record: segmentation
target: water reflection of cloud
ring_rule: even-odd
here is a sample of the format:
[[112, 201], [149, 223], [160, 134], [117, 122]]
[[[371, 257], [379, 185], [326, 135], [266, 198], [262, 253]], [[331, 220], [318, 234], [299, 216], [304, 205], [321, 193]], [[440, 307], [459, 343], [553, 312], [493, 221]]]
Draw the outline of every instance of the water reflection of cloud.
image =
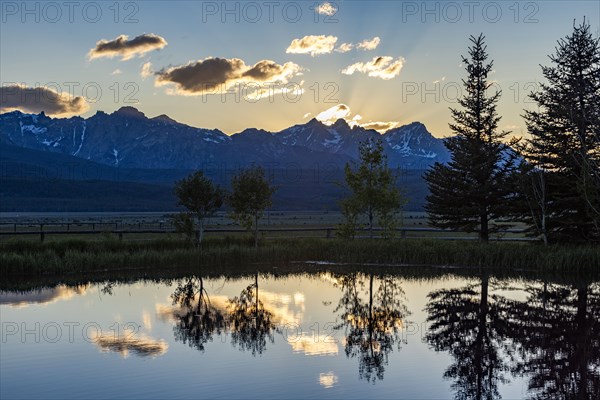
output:
[[53, 303], [62, 300], [68, 300], [76, 296], [84, 295], [89, 287], [89, 285], [83, 285], [73, 286], [59, 285], [53, 288], [47, 288], [26, 292], [0, 292], [0, 305], [8, 305], [16, 308], [27, 307], [34, 304], [45, 305]]
[[339, 351], [338, 345], [334, 342], [332, 338], [326, 335], [316, 335], [304, 334], [296, 338], [291, 337], [287, 339], [295, 353], [302, 353], [309, 356], [326, 356], [337, 355]]
[[320, 373], [319, 378], [319, 384], [325, 388], [330, 388], [337, 384], [339, 380], [337, 376], [331, 371], [330, 371], [326, 373]]
[[304, 295], [300, 293], [296, 293], [293, 297], [294, 301], [292, 303], [292, 296], [288, 294], [263, 291], [259, 291], [259, 299], [263, 304], [265, 309], [273, 314], [273, 320], [276, 324], [283, 325], [297, 325], [301, 323], [304, 316], [305, 305], [304, 302]]
[[107, 336], [102, 335], [94, 338], [94, 343], [104, 352], [118, 352], [123, 358], [127, 358], [131, 354], [142, 357], [155, 357], [160, 356], [166, 353], [168, 349], [168, 344], [162, 340], [158, 340], [148, 337], [142, 335], [138, 336], [130, 336], [126, 335], [122, 336], [106, 335]]
[[146, 331], [151, 331], [152, 329], [152, 322], [151, 315], [147, 312], [149, 311], [144, 310], [142, 314], [142, 318], [144, 329], [148, 330]]
[[[186, 308], [179, 305], [175, 305], [160, 303], [155, 303], [155, 313], [160, 320], [164, 322], [176, 322], [177, 319], [185, 315], [189, 310]], [[225, 296], [210, 296], [210, 304], [212, 308], [224, 314], [227, 312], [228, 298]], [[195, 295], [191, 303], [197, 305], [199, 299], [199, 295]]]
[[328, 282], [334, 285], [334, 286], [338, 286], [340, 282], [339, 283], [339, 279], [329, 272], [325, 272], [320, 274], [319, 277], [322, 281]]
[[[293, 295], [259, 290], [259, 300], [263, 305], [265, 310], [269, 312], [273, 315], [273, 322], [278, 325], [299, 325], [304, 317], [305, 305], [305, 299], [304, 294], [298, 292]], [[162, 303], [156, 303], [155, 308], [156, 314], [161, 321], [167, 321], [174, 322], [177, 318], [185, 314], [186, 310], [182, 309], [181, 307]], [[230, 298], [223, 295], [216, 295], [214, 296], [209, 296], [211, 306], [220, 311], [226, 316]], [[199, 298], [197, 294], [194, 298], [193, 303], [197, 304]]]

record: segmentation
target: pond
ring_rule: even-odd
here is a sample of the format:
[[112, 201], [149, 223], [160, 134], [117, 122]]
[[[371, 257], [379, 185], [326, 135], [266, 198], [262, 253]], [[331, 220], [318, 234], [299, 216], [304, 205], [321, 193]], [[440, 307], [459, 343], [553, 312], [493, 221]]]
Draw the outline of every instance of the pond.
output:
[[19, 290], [0, 291], [2, 338], [0, 357], [0, 398], [372, 398], [441, 399], [600, 398], [600, 281], [594, 279], [566, 280], [497, 276], [483, 271], [463, 273], [448, 271], [404, 274], [375, 267], [337, 272], [330, 270], [282, 274], [261, 272], [230, 276], [198, 273], [167, 279], [90, 280], [74, 284], [30, 285]]

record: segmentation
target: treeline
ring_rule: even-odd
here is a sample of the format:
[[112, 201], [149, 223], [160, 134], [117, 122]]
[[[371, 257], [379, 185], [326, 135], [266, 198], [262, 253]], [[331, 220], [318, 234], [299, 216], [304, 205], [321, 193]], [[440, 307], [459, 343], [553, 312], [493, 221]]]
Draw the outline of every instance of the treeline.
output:
[[[451, 108], [453, 136], [443, 141], [452, 156], [448, 164], [436, 163], [424, 175], [430, 192], [425, 207], [432, 225], [440, 228], [477, 233], [481, 242], [487, 242], [491, 234], [510, 228], [516, 222], [526, 223], [528, 235], [540, 238], [546, 244], [575, 242], [600, 243], [600, 39], [593, 37], [589, 23], [582, 24], [574, 27], [573, 33], [559, 40], [554, 54], [549, 56], [551, 65], [540, 67], [547, 82], [541, 84], [539, 91], [529, 95], [538, 110], [525, 110], [523, 115], [530, 135], [526, 138], [509, 138], [510, 132], [499, 129], [500, 117], [496, 110], [501, 94], [489, 79], [494, 63], [489, 60], [484, 35], [471, 36], [467, 56], [461, 57], [468, 76], [463, 81], [465, 94], [458, 102], [460, 108]], [[384, 237], [394, 237], [399, 212], [406, 201], [397, 184], [397, 177], [389, 167], [381, 143], [370, 141], [360, 144], [360, 161], [346, 164], [344, 188], [349, 194], [339, 202], [344, 219], [338, 234], [345, 238], [354, 238], [364, 219], [372, 238], [375, 224], [379, 226]], [[177, 217], [177, 226], [191, 237], [197, 232], [197, 243], [201, 243], [204, 221], [227, 201], [231, 209], [231, 217], [254, 233], [255, 246], [258, 246], [258, 224], [264, 210], [271, 205], [271, 197], [275, 189], [269, 183], [261, 167], [252, 167], [233, 177], [231, 193], [227, 194], [199, 171], [177, 183], [176, 192], [180, 204], [188, 210]]]
[[555, 54], [548, 56], [552, 64], [540, 67], [547, 82], [540, 84], [540, 90], [528, 96], [538, 106], [536, 111], [525, 110], [523, 115], [528, 129], [529, 137], [506, 140], [509, 133], [498, 128], [500, 118], [495, 108], [502, 92], [490, 90], [493, 84], [489, 79], [494, 61], [489, 61], [483, 35], [472, 37], [467, 57], [461, 57], [468, 76], [463, 82], [467, 93], [459, 101], [460, 108], [451, 110], [453, 121], [449, 126], [455, 135], [444, 141], [451, 154], [451, 161], [447, 164], [436, 163], [425, 175], [430, 191], [426, 205], [432, 224], [437, 227], [477, 232], [481, 241], [488, 242], [490, 233], [507, 228], [506, 222], [522, 221], [527, 223], [529, 234], [540, 238], [547, 244], [551, 242], [579, 242], [598, 243], [600, 239], [600, 54], [599, 39], [593, 39], [589, 23], [575, 26], [572, 34], [558, 41]]

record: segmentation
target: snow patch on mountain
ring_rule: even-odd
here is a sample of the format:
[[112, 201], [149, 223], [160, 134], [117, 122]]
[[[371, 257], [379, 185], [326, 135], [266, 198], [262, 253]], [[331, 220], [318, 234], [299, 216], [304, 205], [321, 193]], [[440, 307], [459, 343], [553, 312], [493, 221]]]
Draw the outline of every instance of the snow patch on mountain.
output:
[[28, 131], [36, 135], [42, 134], [47, 132], [47, 128], [43, 127], [38, 127], [34, 125], [22, 125], [21, 123], [21, 130], [22, 134], [26, 131]]
[[76, 157], [79, 153], [83, 145], [85, 139], [85, 135], [87, 126], [86, 121], [83, 121], [81, 138], [80, 139], [80, 143], [78, 149], [72, 154]]

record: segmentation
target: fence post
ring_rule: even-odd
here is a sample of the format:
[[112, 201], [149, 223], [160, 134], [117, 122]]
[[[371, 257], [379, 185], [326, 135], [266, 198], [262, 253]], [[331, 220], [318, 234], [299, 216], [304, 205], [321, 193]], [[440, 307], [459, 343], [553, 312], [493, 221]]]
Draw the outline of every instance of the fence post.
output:
[[122, 231], [119, 231], [118, 235], [119, 239], [119, 241], [122, 241], [123, 237], [123, 235]]
[[40, 242], [44, 242], [45, 236], [43, 229], [43, 224], [40, 224]]
[[327, 228], [326, 238], [329, 239], [331, 238], [331, 228]]

